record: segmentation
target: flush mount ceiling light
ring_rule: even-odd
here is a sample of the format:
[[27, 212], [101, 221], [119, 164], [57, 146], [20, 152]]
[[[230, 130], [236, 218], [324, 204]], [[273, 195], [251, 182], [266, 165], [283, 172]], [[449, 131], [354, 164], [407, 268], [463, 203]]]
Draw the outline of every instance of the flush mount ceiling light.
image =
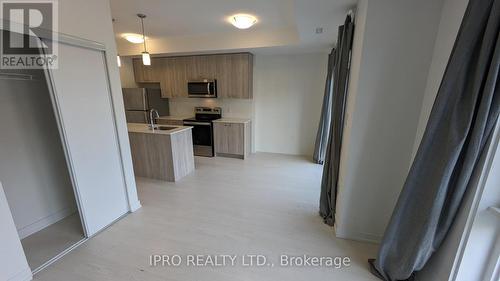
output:
[[143, 65], [149, 66], [150, 64], [151, 66], [151, 60], [150, 55], [147, 51], [146, 42], [146, 40], [144, 28], [144, 23], [143, 21], [145, 17], [146, 19], [146, 15], [142, 14], [137, 14], [141, 21], [142, 33], [143, 38], [144, 50], [142, 53], [142, 57]]
[[229, 20], [230, 23], [237, 28], [242, 29], [247, 29], [254, 25], [257, 21], [257, 19], [255, 16], [247, 14], [235, 14], [230, 17]]
[[122, 34], [122, 38], [123, 38], [132, 43], [137, 44], [142, 43], [144, 42], [143, 35], [139, 34], [129, 33], [124, 33], [126, 34]]

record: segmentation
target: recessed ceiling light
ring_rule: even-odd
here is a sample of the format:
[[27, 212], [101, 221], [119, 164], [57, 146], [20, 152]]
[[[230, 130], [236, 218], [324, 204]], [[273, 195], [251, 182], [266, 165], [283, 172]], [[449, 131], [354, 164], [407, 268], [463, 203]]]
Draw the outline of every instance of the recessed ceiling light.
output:
[[257, 19], [255, 16], [247, 14], [234, 14], [236, 15], [232, 15], [229, 19], [230, 23], [237, 28], [242, 29], [247, 29], [254, 25], [257, 21]]
[[129, 33], [124, 33], [126, 34], [122, 34], [122, 37], [128, 41], [135, 44], [143, 43], [144, 42], [143, 35], [139, 34]]

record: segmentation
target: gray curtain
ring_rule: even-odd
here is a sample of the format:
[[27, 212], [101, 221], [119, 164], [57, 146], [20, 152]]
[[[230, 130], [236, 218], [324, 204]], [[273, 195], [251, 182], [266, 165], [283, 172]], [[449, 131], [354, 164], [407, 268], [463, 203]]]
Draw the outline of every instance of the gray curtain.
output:
[[331, 110], [332, 106], [331, 101], [333, 94], [333, 78], [335, 58], [336, 53], [334, 48], [329, 55], [328, 60], [327, 76], [326, 79], [325, 89], [322, 108], [320, 118], [316, 139], [313, 157], [314, 162], [320, 164], [324, 163], [325, 156], [327, 148], [331, 119]]
[[334, 225], [336, 199], [337, 195], [337, 186], [342, 136], [344, 119], [344, 112], [347, 93], [348, 78], [349, 74], [350, 55], [354, 29], [354, 25], [351, 16], [347, 16], [344, 25], [339, 27], [337, 46], [335, 52], [333, 74], [333, 91], [331, 101], [331, 119], [327, 146], [323, 170], [320, 199], [320, 208], [319, 212], [326, 224]]
[[411, 280], [425, 265], [434, 251], [438, 250], [446, 236], [455, 218], [471, 178], [472, 173], [499, 116], [499, 92], [500, 42], [499, 37], [500, 15], [500, 0], [470, 0], [453, 50], [436, 98], [424, 135], [387, 229], [380, 247], [377, 260], [370, 262], [374, 273], [384, 280]]

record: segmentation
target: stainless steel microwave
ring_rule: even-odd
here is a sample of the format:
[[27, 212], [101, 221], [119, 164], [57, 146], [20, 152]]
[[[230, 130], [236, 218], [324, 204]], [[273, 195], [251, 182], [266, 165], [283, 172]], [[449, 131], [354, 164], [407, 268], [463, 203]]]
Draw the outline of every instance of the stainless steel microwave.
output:
[[204, 80], [188, 81], [188, 96], [191, 98], [217, 98], [217, 91], [216, 80], [214, 79], [208, 80], [210, 79], [206, 79]]

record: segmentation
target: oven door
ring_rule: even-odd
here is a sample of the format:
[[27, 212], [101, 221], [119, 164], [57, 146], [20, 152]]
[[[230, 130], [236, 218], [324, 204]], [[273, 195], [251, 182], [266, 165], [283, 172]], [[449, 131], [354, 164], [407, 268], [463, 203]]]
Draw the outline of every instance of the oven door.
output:
[[216, 81], [214, 80], [206, 80], [202, 81], [189, 81], [188, 84], [188, 96], [191, 98], [215, 98], [217, 97], [216, 86]]
[[198, 156], [203, 156], [212, 157], [214, 156], [213, 143], [213, 135], [212, 124], [208, 122], [184, 121], [184, 125], [193, 127], [192, 131], [192, 135], [194, 148], [194, 154]]

